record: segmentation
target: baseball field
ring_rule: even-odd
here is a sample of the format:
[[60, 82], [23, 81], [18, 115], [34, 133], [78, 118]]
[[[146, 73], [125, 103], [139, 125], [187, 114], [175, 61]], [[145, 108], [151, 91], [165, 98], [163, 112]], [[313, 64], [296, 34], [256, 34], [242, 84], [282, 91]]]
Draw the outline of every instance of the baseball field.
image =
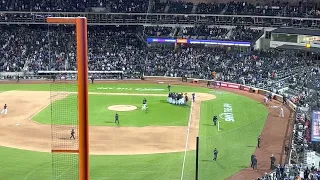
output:
[[[90, 157], [91, 179], [96, 180], [110, 179], [115, 180], [190, 180], [195, 178], [195, 159], [196, 139], [199, 135], [199, 180], [220, 180], [225, 179], [248, 167], [250, 160], [250, 155], [255, 151], [257, 138], [264, 126], [268, 115], [268, 110], [263, 104], [247, 97], [230, 92], [214, 89], [177, 85], [172, 85], [171, 91], [187, 93], [190, 98], [192, 93], [196, 93], [196, 100], [188, 106], [171, 105], [167, 101], [168, 93], [167, 84], [115, 83], [99, 84], [89, 84]], [[65, 126], [66, 140], [70, 137], [71, 123], [67, 120], [73, 118], [77, 111], [76, 101], [77, 97], [76, 86], [67, 84], [62, 89], [57, 88], [53, 89], [51, 84], [0, 84], [0, 105], [2, 106], [6, 103], [8, 107], [8, 114], [0, 116], [0, 152], [1, 160], [0, 179], [21, 180], [39, 180], [52, 179], [51, 130], [52, 126]], [[60, 179], [70, 179], [71, 167], [61, 167]], [[143, 97], [147, 99], [149, 108], [145, 111], [141, 110]], [[219, 150], [217, 162], [212, 160], [214, 147]], [[115, 113], [119, 113], [120, 127], [116, 126], [114, 122]], [[212, 119], [214, 115], [218, 116], [219, 128], [213, 125]], [[52, 108], [61, 116], [52, 116]], [[59, 93], [58, 98], [53, 99], [53, 93]]]

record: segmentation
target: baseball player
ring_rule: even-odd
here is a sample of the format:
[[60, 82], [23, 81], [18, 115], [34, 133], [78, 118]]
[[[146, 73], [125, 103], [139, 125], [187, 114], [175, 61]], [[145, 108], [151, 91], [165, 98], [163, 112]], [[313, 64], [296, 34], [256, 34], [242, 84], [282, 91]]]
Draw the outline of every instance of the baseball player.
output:
[[74, 133], [75, 134], [74, 128], [73, 130], [72, 128], [71, 133], [70, 140], [71, 138], [75, 139]]
[[4, 108], [1, 113], [2, 114], [7, 114], [7, 105], [5, 103]]
[[213, 119], [213, 123], [215, 127], [217, 124], [217, 120], [218, 120], [217, 116], [214, 116]]
[[283, 119], [284, 115], [284, 111], [282, 107], [281, 106], [280, 111], [279, 117], [282, 117]]
[[214, 157], [213, 160], [216, 161], [217, 159], [218, 154], [218, 150], [215, 148], [213, 152]]
[[145, 97], [143, 100], [142, 110], [146, 110], [147, 108], [147, 101]]
[[115, 121], [116, 125], [119, 125], [119, 116], [117, 112], [115, 116]]
[[188, 101], [189, 99], [186, 92], [185, 95], [185, 105], [188, 106]]

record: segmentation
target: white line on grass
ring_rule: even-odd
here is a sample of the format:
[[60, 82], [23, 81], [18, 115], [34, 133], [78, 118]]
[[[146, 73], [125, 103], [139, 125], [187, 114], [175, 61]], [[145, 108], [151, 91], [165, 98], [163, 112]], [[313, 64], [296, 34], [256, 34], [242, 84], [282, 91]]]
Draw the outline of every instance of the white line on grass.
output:
[[25, 176], [24, 180], [27, 180], [31, 174], [32, 174], [41, 169], [50, 165], [51, 166], [53, 165], [50, 163], [51, 164], [41, 165], [37, 168], [32, 171]]
[[32, 120], [35, 116], [45, 109], [49, 106], [51, 105], [51, 101], [49, 104], [45, 106], [35, 113], [29, 118], [27, 119], [31, 121], [32, 121], [32, 122], [37, 124], [42, 125], [42, 124], [36, 121]]
[[188, 125], [187, 132], [186, 142], [184, 155], [182, 168], [181, 177], [180, 179], [183, 180], [184, 175], [185, 163], [186, 159], [186, 155], [188, 147], [188, 143], [189, 139], [190, 129], [192, 118], [191, 119], [192, 115], [192, 111], [193, 103], [192, 101], [191, 104], [190, 112]]
[[54, 180], [58, 179], [62, 176], [66, 174], [66, 172], [70, 171], [72, 169], [73, 168], [71, 167], [64, 172], [63, 173], [56, 177], [54, 177]]
[[[48, 166], [52, 166], [51, 162], [50, 164], [42, 165], [41, 165], [37, 168], [32, 171], [25, 176], [24, 180], [26, 180], [33, 174], [37, 171], [43, 168]], [[71, 167], [69, 168], [64, 172], [58, 176], [53, 179], [58, 179], [62, 176], [67, 172], [71, 170], [69, 169], [73, 168]]]
[[[45, 106], [35, 113], [30, 117], [29, 116], [28, 120], [33, 122], [34, 123], [41, 125], [44, 125], [36, 121], [32, 120], [35, 116], [48, 107], [56, 100], [52, 101], [51, 100], [51, 94], [50, 96], [50, 103], [49, 103]], [[60, 99], [58, 100], [63, 100], [64, 98]], [[69, 95], [68, 93], [65, 98]]]

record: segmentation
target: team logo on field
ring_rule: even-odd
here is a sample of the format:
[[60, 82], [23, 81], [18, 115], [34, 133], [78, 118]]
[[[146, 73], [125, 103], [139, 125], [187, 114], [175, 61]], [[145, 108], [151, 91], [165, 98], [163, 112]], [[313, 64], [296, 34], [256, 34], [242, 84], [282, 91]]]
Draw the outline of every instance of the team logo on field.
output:
[[223, 119], [228, 122], [234, 122], [235, 120], [234, 121], [234, 116], [233, 112], [232, 105], [227, 103], [224, 103], [224, 113], [222, 113], [218, 116], [222, 119]]
[[219, 91], [215, 91], [213, 90], [208, 92], [215, 94], [219, 94], [224, 95], [229, 93], [227, 92]]

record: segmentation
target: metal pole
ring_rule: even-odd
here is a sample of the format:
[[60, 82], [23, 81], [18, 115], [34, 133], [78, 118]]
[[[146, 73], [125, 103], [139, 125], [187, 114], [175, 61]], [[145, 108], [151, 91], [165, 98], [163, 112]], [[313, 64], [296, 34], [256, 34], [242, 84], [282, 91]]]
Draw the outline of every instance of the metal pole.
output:
[[195, 176], [195, 180], [198, 180], [198, 165], [199, 159], [198, 161], [199, 155], [199, 137], [197, 137], [196, 140], [196, 167]]

